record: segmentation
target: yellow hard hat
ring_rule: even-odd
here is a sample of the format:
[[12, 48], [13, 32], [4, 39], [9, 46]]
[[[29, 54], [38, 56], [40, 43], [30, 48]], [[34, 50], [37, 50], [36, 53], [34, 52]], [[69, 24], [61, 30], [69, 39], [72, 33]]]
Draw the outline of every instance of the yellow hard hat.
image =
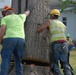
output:
[[60, 13], [58, 9], [54, 9], [49, 13], [52, 15], [56, 15], [60, 16]]

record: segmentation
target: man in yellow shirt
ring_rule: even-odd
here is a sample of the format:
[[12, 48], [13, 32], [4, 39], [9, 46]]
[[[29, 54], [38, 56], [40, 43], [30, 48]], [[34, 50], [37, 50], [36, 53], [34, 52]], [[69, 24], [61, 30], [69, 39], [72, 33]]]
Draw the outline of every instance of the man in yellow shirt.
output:
[[46, 21], [42, 26], [38, 28], [37, 32], [40, 32], [45, 29], [48, 28], [48, 29], [50, 33], [50, 49], [49, 54], [50, 64], [50, 68], [53, 74], [54, 75], [62, 75], [59, 69], [58, 62], [60, 60], [61, 60], [63, 65], [63, 69], [64, 75], [72, 75], [71, 69], [68, 62], [68, 46], [67, 45], [65, 33], [66, 27], [62, 22], [58, 20], [58, 18], [60, 15], [60, 13], [58, 9], [53, 9], [50, 13], [50, 20]]

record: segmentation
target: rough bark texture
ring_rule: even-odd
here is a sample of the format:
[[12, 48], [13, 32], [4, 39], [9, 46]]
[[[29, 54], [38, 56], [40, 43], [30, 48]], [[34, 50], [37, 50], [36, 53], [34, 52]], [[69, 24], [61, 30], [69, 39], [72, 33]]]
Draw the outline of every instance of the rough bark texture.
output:
[[[47, 70], [47, 67], [43, 66], [44, 63], [49, 63], [49, 57], [48, 59], [49, 51], [49, 43], [47, 39], [48, 34], [46, 33], [48, 32], [47, 29], [43, 30], [41, 33], [37, 33], [37, 28], [47, 20], [47, 16], [50, 10], [49, 2], [50, 4], [49, 0], [13, 0], [12, 2], [12, 6], [14, 9], [16, 14], [17, 13], [24, 13], [24, 12], [29, 5], [32, 4], [35, 6], [34, 10], [32, 11], [29, 17], [28, 17], [24, 27], [25, 27], [25, 32], [26, 36], [25, 40], [26, 38], [26, 47], [24, 52], [23, 61], [26, 62], [29, 60], [30, 60], [29, 63], [34, 64], [34, 62], [39, 64], [39, 65], [40, 65], [42, 66], [35, 66], [31, 67], [31, 65], [27, 66], [28, 62], [25, 67], [25, 64], [24, 67], [24, 75], [50, 75], [49, 72], [49, 67]], [[10, 74], [10, 75], [14, 75], [14, 69], [13, 69]], [[21, 4], [18, 2], [21, 1]], [[40, 64], [38, 63], [42, 63]]]
[[38, 26], [39, 26], [45, 22], [46, 20], [47, 14], [48, 14], [50, 9], [49, 8], [49, 0], [28, 0], [28, 5], [32, 4], [36, 7], [35, 8], [30, 15], [27, 20], [25, 28], [26, 38], [26, 53], [24, 55], [24, 59], [27, 58], [29, 59], [30, 57], [33, 61], [34, 60], [48, 61], [48, 50], [49, 42], [48, 44], [46, 37], [47, 39], [48, 33], [47, 35], [47, 30], [42, 31], [44, 32], [38, 33], [37, 34], [37, 30]]
[[18, 0], [14, 1], [15, 0], [12, 0], [12, 7], [14, 8], [14, 12], [17, 13], [18, 13]]
[[[37, 66], [27, 65], [23, 65], [23, 75], [50, 75], [52, 74], [48, 71], [51, 70], [47, 67]], [[15, 66], [9, 75], [16, 75], [15, 70]]]

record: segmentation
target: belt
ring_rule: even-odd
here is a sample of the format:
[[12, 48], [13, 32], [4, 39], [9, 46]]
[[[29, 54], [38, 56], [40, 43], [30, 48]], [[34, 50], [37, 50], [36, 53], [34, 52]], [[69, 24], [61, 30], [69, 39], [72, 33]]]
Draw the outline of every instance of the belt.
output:
[[59, 43], [63, 43], [67, 41], [55, 41], [51, 43], [51, 45]]

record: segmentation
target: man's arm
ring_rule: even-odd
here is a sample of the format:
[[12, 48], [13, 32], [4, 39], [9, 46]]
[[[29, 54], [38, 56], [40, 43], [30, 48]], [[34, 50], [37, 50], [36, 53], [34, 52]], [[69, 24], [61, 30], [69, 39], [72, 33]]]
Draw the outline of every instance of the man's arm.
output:
[[5, 34], [6, 30], [6, 26], [5, 25], [1, 25], [0, 30], [0, 44], [2, 41], [3, 37]]
[[41, 32], [43, 30], [47, 28], [49, 28], [50, 21], [49, 20], [46, 22], [41, 26], [37, 29], [37, 32]]

